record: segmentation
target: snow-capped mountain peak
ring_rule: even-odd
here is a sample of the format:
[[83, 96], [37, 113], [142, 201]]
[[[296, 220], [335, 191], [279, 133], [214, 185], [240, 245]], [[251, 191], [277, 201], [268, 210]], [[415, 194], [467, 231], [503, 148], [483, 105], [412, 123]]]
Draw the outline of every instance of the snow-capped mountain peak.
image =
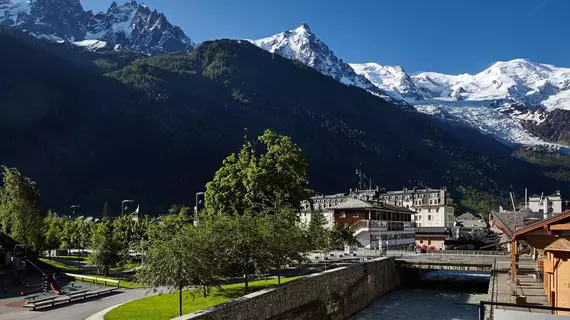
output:
[[0, 24], [18, 28], [37, 35], [42, 35], [42, 38], [57, 38], [72, 42], [80, 42], [85, 45], [85, 40], [106, 42], [110, 47], [121, 47], [147, 53], [157, 53], [177, 51], [188, 51], [196, 46], [184, 33], [180, 28], [169, 23], [165, 16], [155, 10], [151, 11], [146, 5], [140, 4], [133, 0], [120, 5], [116, 1], [112, 3], [107, 11], [94, 14], [90, 11], [85, 11], [78, 0], [0, 0]]
[[412, 79], [401, 66], [383, 66], [376, 63], [366, 63], [362, 64], [350, 64], [357, 74], [359, 74], [365, 77], [373, 84], [384, 91], [389, 95], [397, 99], [408, 101], [422, 100], [421, 94]]
[[313, 33], [308, 25], [304, 23], [301, 26], [293, 30], [288, 30], [273, 36], [257, 40], [247, 40], [255, 45], [270, 52], [278, 54], [286, 58], [298, 61], [306, 65], [347, 85], [352, 85], [360, 87], [380, 96], [385, 96], [385, 93], [379, 88], [375, 86], [367, 79], [363, 76], [359, 75], [346, 63], [335, 55], [333, 51]]
[[301, 26], [294, 30], [297, 32], [300, 33], [312, 34], [312, 32], [308, 24], [304, 23], [302, 23]]
[[418, 111], [471, 125], [483, 132], [491, 134], [501, 141], [526, 145], [550, 145], [547, 141], [558, 142], [553, 139], [555, 130], [541, 129], [549, 126], [550, 122], [557, 122], [548, 114], [555, 109], [563, 109], [570, 110], [570, 68], [562, 68], [547, 64], [537, 63], [527, 59], [516, 59], [508, 61], [498, 61], [477, 74], [449, 75], [431, 72], [421, 73], [411, 78], [427, 101], [414, 103]]
[[564, 91], [570, 89], [570, 68], [560, 68], [552, 65], [538, 63], [525, 59], [513, 59], [515, 60], [497, 62], [481, 72], [474, 75], [466, 74], [455, 76], [429, 72], [411, 77], [425, 98], [440, 99], [470, 100], [483, 101], [514, 101], [525, 105], [534, 106], [543, 105], [549, 108], [570, 108], [570, 100], [566, 100]]

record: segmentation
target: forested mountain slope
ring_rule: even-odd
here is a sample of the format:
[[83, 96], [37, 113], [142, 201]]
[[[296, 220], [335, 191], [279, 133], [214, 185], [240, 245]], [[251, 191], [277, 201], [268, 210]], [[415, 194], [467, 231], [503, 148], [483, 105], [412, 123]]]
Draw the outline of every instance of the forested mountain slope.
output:
[[[303, 149], [309, 158], [311, 187], [318, 192], [343, 192], [356, 185], [355, 168], [361, 168], [378, 184], [387, 188], [422, 185], [437, 187], [445, 185], [455, 190], [463, 186], [494, 193], [527, 187], [540, 190], [564, 189], [564, 183], [547, 177], [542, 168], [510, 156], [513, 150], [474, 130], [432, 119], [415, 112], [408, 112], [356, 87], [348, 87], [306, 66], [264, 51], [245, 41], [222, 40], [203, 43], [191, 53], [171, 54], [131, 60], [107, 69], [116, 70], [103, 76], [96, 67], [72, 62], [73, 51], [66, 55], [57, 54], [31, 41], [0, 33], [0, 74], [0, 163], [17, 167], [38, 182], [43, 207], [64, 210], [72, 204], [81, 205], [87, 214], [98, 214], [107, 200], [116, 213], [121, 199], [133, 198], [140, 202], [143, 211], [159, 211], [174, 203], [193, 204], [193, 195], [209, 181], [225, 156], [238, 149], [245, 134], [251, 138], [268, 128], [292, 137]], [[106, 61], [113, 64], [117, 56], [105, 56]], [[566, 170], [556, 167], [547, 170]]]

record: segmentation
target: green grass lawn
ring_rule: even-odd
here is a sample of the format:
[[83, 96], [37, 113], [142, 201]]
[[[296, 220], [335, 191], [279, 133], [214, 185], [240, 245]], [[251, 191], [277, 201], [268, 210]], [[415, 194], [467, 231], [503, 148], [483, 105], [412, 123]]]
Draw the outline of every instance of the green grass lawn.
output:
[[[178, 316], [178, 293], [174, 294], [164, 294], [145, 298], [129, 302], [112, 310], [104, 316], [104, 320], [121, 320], [134, 319], [157, 320], [164, 320], [171, 319]], [[200, 291], [193, 297], [190, 291], [183, 292], [183, 313], [186, 314], [205, 309], [237, 298], [243, 295], [244, 287], [244, 283], [224, 285], [221, 290], [217, 289], [213, 289], [210, 295], [204, 298]], [[277, 285], [277, 279], [272, 279], [267, 281], [263, 280], [249, 283], [250, 292], [256, 291]], [[292, 277], [290, 278], [282, 278], [280, 283], [285, 283], [301, 277]]]
[[54, 260], [50, 260], [47, 258], [39, 258], [39, 260], [49, 265], [62, 271], [71, 273], [78, 272], [79, 269], [76, 267], [58, 262]]
[[[40, 262], [41, 261], [53, 267], [58, 269], [63, 272], [68, 273], [74, 273], [76, 274], [80, 271], [75, 267], [57, 262], [53, 260], [50, 260], [46, 258], [40, 258]], [[119, 286], [122, 288], [137, 288], [143, 286], [139, 284], [114, 277], [108, 276], [104, 278], [115, 280], [120, 280]], [[85, 276], [97, 277], [101, 277], [103, 276], [88, 274], [82, 274]], [[104, 281], [97, 281], [95, 283], [104, 284]], [[85, 282], [92, 282], [92, 280], [85, 279]], [[81, 281], [80, 278], [75, 278], [76, 281]], [[107, 284], [112, 286], [114, 284]]]
[[71, 260], [75, 262], [80, 261], [84, 262], [87, 264], [91, 264], [91, 258], [88, 256], [60, 256], [55, 258], [58, 258]]
[[113, 270], [118, 271], [123, 271], [135, 269], [141, 266], [141, 264], [137, 262], [128, 262], [123, 264], [122, 264], [114, 268], [113, 269]]

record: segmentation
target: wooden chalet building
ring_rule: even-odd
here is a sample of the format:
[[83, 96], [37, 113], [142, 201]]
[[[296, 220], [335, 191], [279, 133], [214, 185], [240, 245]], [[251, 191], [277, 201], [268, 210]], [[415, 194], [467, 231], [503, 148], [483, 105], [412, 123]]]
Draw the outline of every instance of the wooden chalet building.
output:
[[[521, 228], [512, 233], [512, 245], [511, 280], [516, 283], [517, 277], [517, 266], [519, 251], [518, 249], [520, 241], [526, 243], [534, 249], [535, 255], [540, 256], [539, 265], [543, 275], [543, 283], [546, 296], [552, 307], [570, 308], [570, 210], [563, 213], [544, 220], [539, 221]], [[570, 312], [562, 311], [554, 311], [555, 314], [570, 315]]]

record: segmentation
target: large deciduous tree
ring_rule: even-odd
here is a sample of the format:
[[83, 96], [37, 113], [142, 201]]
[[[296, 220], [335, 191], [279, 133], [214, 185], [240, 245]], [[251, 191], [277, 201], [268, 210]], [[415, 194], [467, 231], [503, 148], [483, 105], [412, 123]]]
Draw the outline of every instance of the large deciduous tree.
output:
[[48, 251], [48, 256], [51, 260], [51, 254], [52, 250], [55, 250], [60, 248], [62, 244], [62, 240], [61, 239], [63, 231], [65, 221], [57, 216], [55, 212], [48, 211], [47, 217], [45, 218], [44, 223], [46, 227], [45, 240], [45, 247]]
[[290, 208], [299, 210], [301, 202], [309, 197], [310, 191], [305, 187], [308, 182], [308, 169], [307, 160], [298, 146], [292, 142], [289, 137], [279, 135], [267, 129], [264, 134], [258, 138], [257, 143], [252, 143], [246, 139], [240, 151], [231, 155], [224, 160], [222, 166], [216, 173], [213, 180], [207, 184], [205, 196], [207, 210], [211, 213], [213, 212], [232, 215], [242, 215], [247, 213], [258, 214], [273, 209]]
[[262, 242], [260, 243], [262, 254], [262, 259], [267, 265], [267, 267], [271, 267], [275, 269], [278, 279], [278, 283], [281, 284], [281, 271], [284, 265], [294, 261], [299, 262], [304, 259], [303, 254], [311, 249], [305, 232], [296, 223], [296, 213], [289, 210], [285, 210], [277, 214], [268, 214], [262, 217], [260, 224], [260, 230]]
[[120, 260], [120, 253], [122, 249], [120, 243], [114, 235], [113, 223], [104, 220], [103, 222], [94, 226], [91, 244], [92, 251], [91, 255], [93, 262], [99, 269], [99, 273], [106, 277], [112, 266], [113, 268]]
[[182, 315], [182, 291], [192, 287], [196, 288], [205, 296], [209, 293], [211, 288], [215, 285], [223, 271], [225, 258], [219, 248], [223, 239], [222, 234], [212, 225], [205, 223], [198, 228], [188, 224], [183, 226], [169, 238], [159, 241], [152, 241], [151, 245], [147, 252], [145, 264], [137, 273], [136, 277], [138, 281], [156, 288], [162, 286], [166, 286], [173, 292], [177, 291], [179, 295], [179, 315]]
[[38, 192], [35, 182], [23, 175], [17, 169], [2, 166], [2, 172], [3, 176], [0, 188], [0, 224], [3, 232], [8, 234], [16, 240], [29, 246], [33, 249], [38, 251], [42, 249], [44, 239], [43, 216], [37, 206]]

